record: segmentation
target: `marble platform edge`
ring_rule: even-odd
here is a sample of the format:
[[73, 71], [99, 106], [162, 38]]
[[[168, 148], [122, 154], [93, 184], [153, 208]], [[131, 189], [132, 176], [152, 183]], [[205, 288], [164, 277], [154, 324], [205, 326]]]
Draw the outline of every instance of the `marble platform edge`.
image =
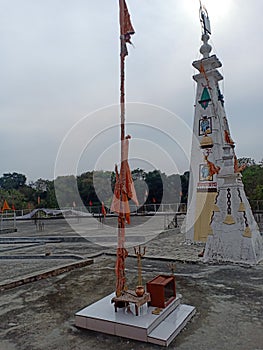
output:
[[193, 306], [184, 304], [180, 304], [162, 323], [160, 323], [148, 336], [147, 342], [162, 346], [169, 346], [169, 345], [183, 329], [186, 325], [196, 313], [196, 308]]
[[[168, 317], [181, 303], [182, 295], [178, 293], [176, 297], [167, 307], [163, 309], [161, 313], [156, 317], [155, 318], [151, 325], [147, 328], [147, 334], [148, 334], [154, 330], [160, 323], [164, 321], [164, 319]], [[148, 311], [151, 311], [155, 309], [155, 307], [149, 307], [150, 310]]]
[[75, 324], [77, 327], [108, 334], [164, 346], [168, 346], [170, 343], [184, 327], [187, 322], [191, 319], [195, 312], [195, 308], [192, 306], [181, 304], [182, 295], [178, 294], [176, 299], [170, 304], [158, 315], [153, 315], [152, 312], [156, 307], [149, 306], [148, 311], [146, 315], [138, 316], [125, 312], [124, 309], [118, 309], [117, 313], [115, 313], [113, 304], [111, 304], [111, 300], [115, 293], [113, 293], [82, 309], [75, 314]]
[[156, 307], [150, 306], [149, 305], [147, 315], [137, 316], [125, 313], [124, 309], [120, 309], [116, 312], [114, 311], [114, 307], [110, 300], [115, 296], [115, 292], [108, 295], [89, 305], [78, 311], [75, 315], [76, 319], [79, 319], [79, 317], [84, 317], [87, 319], [100, 320], [106, 322], [112, 322], [116, 324], [120, 324], [127, 325], [131, 327], [141, 328], [146, 329], [150, 331], [154, 328], [165, 318], [181, 303], [182, 295], [178, 293], [175, 299], [165, 308], [161, 312], [158, 316], [151, 313]]

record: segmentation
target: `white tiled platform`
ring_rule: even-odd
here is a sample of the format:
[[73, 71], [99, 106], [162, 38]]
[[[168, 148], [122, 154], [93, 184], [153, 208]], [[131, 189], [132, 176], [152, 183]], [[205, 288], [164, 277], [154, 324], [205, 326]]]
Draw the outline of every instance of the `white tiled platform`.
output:
[[113, 293], [104, 298], [88, 306], [76, 313], [75, 323], [77, 327], [96, 331], [109, 334], [152, 343], [164, 346], [168, 346], [171, 342], [183, 328], [195, 313], [195, 308], [192, 306], [181, 304], [181, 295], [178, 295], [174, 301], [170, 304], [158, 315], [151, 314], [155, 307], [148, 307], [146, 315], [136, 316], [126, 310], [125, 308], [119, 309], [115, 312], [113, 303], [111, 305], [111, 299], [116, 295]]

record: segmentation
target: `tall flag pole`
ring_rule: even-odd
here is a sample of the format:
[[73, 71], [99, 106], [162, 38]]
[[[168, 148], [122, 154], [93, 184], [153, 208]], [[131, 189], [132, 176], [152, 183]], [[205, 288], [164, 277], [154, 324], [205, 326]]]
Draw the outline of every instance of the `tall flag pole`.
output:
[[128, 54], [127, 43], [131, 43], [131, 35], [135, 34], [134, 28], [131, 23], [130, 17], [127, 6], [125, 0], [119, 0], [120, 16], [119, 15], [120, 25], [120, 70], [121, 74], [120, 79], [121, 77], [120, 90], [120, 95], [121, 117], [121, 141], [125, 140], [125, 58]]
[[121, 116], [120, 114], [121, 124], [120, 122], [121, 130], [121, 165], [120, 174], [119, 174], [116, 166], [116, 181], [113, 201], [111, 209], [114, 211], [118, 212], [118, 231], [117, 254], [115, 270], [116, 276], [116, 296], [120, 296], [127, 287], [126, 285], [125, 268], [125, 260], [128, 255], [128, 253], [125, 247], [125, 222], [129, 223], [129, 208], [128, 199], [131, 198], [136, 202], [137, 200], [133, 185], [128, 163], [128, 144], [129, 136], [125, 137], [125, 58], [128, 54], [127, 43], [131, 43], [131, 37], [135, 32], [131, 22], [129, 12], [125, 0], [119, 0], [119, 10], [120, 32], [120, 108]]

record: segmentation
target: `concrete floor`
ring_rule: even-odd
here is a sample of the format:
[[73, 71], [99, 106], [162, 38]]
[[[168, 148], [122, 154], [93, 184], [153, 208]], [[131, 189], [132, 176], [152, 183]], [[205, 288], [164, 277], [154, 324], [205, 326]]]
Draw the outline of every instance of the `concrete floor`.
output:
[[[234, 265], [204, 265], [197, 256], [202, 247], [184, 244], [183, 235], [176, 230], [159, 235], [147, 243], [146, 257], [143, 261], [143, 281], [147, 281], [160, 273], [170, 273], [167, 262], [176, 260], [176, 271], [177, 291], [183, 295], [183, 302], [195, 306], [198, 312], [192, 320], [170, 345], [169, 349], [186, 350], [192, 349], [207, 350], [220, 350], [224, 349], [239, 350], [263, 350], [263, 335], [262, 331], [263, 321], [262, 303], [263, 297], [263, 263], [251, 268]], [[1, 292], [0, 297], [0, 350], [38, 350], [43, 349], [56, 350], [117, 349], [161, 349], [160, 347], [94, 332], [77, 329], [74, 325], [74, 315], [77, 311], [110, 293], [114, 290], [115, 280], [114, 266], [116, 257], [108, 255], [102, 255], [94, 259], [94, 264], [59, 275]], [[100, 253], [114, 253], [114, 248], [102, 246], [86, 240], [81, 242], [45, 243], [41, 245], [31, 246], [24, 244], [0, 244], [1, 279], [0, 284], [7, 280], [14, 279], [33, 271], [38, 271], [75, 261], [73, 259], [32, 259], [29, 255], [44, 254], [47, 249], [52, 249], [52, 254], [59, 254], [63, 256], [78, 255], [84, 258]], [[76, 235], [71, 226], [63, 221], [46, 223], [44, 232], [37, 232], [32, 223], [18, 223], [18, 232], [3, 236], [8, 237], [23, 237], [56, 236], [67, 237]], [[134, 288], [137, 283], [136, 259], [130, 254], [126, 261], [126, 273], [129, 287]], [[27, 259], [10, 259], [10, 257], [18, 254], [26, 257]], [[7, 254], [9, 259], [3, 259]]]

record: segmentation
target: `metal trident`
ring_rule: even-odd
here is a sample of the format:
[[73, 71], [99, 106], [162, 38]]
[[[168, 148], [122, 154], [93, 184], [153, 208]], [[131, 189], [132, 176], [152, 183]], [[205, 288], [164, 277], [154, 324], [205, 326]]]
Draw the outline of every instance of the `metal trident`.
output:
[[171, 274], [174, 275], [176, 268], [176, 264], [174, 263], [168, 263], [167, 265], [171, 271]]
[[134, 247], [134, 251], [136, 256], [137, 256], [138, 269], [138, 285], [141, 286], [142, 284], [142, 269], [141, 258], [145, 255], [146, 249], [146, 247], [143, 248], [143, 252], [141, 251], [141, 247], [140, 244], [138, 248]]

